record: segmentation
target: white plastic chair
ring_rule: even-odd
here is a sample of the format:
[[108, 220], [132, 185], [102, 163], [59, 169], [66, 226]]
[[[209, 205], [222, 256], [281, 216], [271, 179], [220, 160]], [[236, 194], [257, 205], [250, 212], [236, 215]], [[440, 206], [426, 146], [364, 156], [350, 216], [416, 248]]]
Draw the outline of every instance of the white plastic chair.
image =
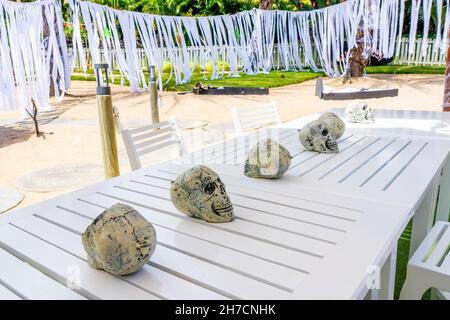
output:
[[450, 245], [450, 222], [438, 221], [418, 248], [408, 263], [407, 276], [401, 292], [400, 299], [417, 300], [421, 298], [425, 291], [431, 288], [435, 289], [436, 296], [442, 299], [450, 300], [450, 255], [449, 251]]
[[117, 110], [115, 108], [114, 113], [114, 118], [116, 129], [122, 137], [128, 156], [130, 164], [132, 170], [140, 169], [142, 166], [140, 158], [144, 155], [172, 145], [176, 144], [178, 148], [178, 153], [180, 158], [186, 150], [175, 118], [172, 118], [167, 121], [165, 121], [154, 124], [130, 128], [126, 128], [121, 124]]
[[274, 101], [272, 101], [270, 105], [264, 105], [255, 107], [241, 108], [232, 108], [232, 113], [235, 132], [237, 136], [247, 131], [253, 130], [267, 125], [274, 124], [278, 125], [281, 124], [278, 109]]

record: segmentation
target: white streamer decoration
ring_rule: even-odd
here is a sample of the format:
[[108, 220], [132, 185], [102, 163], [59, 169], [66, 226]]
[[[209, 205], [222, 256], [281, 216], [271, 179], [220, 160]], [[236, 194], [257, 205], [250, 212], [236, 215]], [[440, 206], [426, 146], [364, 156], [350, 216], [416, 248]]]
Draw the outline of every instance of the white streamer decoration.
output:
[[60, 3], [55, 0], [47, 0], [31, 3], [18, 3], [0, 0], [0, 111], [20, 109], [24, 117], [32, 110], [31, 100], [33, 99], [41, 110], [51, 110], [49, 103], [50, 86], [53, 82], [55, 96], [62, 98], [63, 92], [70, 86], [70, 74], [67, 51], [67, 46], [63, 26], [63, 22]]
[[[435, 30], [436, 36], [435, 41], [434, 52], [440, 49], [442, 55], [446, 53], [449, 44], [448, 33], [450, 22], [450, 0], [416, 0], [412, 0], [411, 16], [410, 21], [409, 46], [409, 55], [413, 55], [414, 51], [417, 33], [418, 32], [417, 27], [420, 14], [420, 10], [422, 6], [423, 27], [422, 36], [421, 53], [423, 57], [426, 56], [429, 42], [428, 39], [429, 30], [431, 19], [431, 13], [433, 6], [435, 6], [437, 19], [436, 18]], [[444, 5], [444, 1], [446, 5], [444, 20], [442, 17]]]
[[[45, 0], [33, 3], [16, 3], [0, 0], [0, 101], [0, 110], [10, 110], [19, 107], [24, 112], [31, 109], [32, 98], [45, 110], [51, 109], [48, 102], [50, 86], [53, 82], [56, 95], [60, 97], [69, 86], [71, 73], [77, 58], [86, 73], [88, 67], [81, 38], [81, 17], [87, 31], [90, 54], [94, 63], [104, 62], [115, 63], [122, 83], [127, 79], [133, 92], [143, 91], [147, 85], [137, 48], [142, 47], [149, 64], [155, 65], [158, 72], [160, 89], [163, 85], [162, 70], [166, 68], [170, 69], [168, 81], [173, 78], [176, 83], [189, 83], [195, 68], [201, 67], [211, 72], [211, 79], [239, 76], [241, 71], [249, 74], [266, 73], [273, 69], [299, 71], [308, 68], [314, 71], [322, 70], [328, 75], [334, 77], [342, 75], [348, 68], [349, 56], [348, 52], [359, 43], [363, 43], [366, 56], [373, 53], [388, 58], [399, 53], [405, 9], [405, 0], [350, 0], [323, 9], [301, 12], [256, 9], [240, 12], [236, 14], [204, 17], [176, 17], [117, 10], [86, 1], [68, 0], [72, 11], [73, 31], [73, 54], [71, 71], [69, 67], [59, 0]], [[422, 44], [422, 54], [426, 54], [432, 7], [436, 5], [438, 17], [436, 24], [436, 47], [444, 54], [448, 45], [447, 35], [450, 22], [449, 0], [412, 0], [410, 31], [410, 55], [415, 45], [419, 15], [422, 10], [424, 20]], [[112, 80], [114, 75], [110, 69]]]

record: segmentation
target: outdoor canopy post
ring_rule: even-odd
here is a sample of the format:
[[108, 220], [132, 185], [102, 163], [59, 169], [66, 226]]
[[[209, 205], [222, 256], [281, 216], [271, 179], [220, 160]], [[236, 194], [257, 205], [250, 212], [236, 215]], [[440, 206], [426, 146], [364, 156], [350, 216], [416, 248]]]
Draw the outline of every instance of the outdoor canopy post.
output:
[[155, 67], [153, 64], [152, 66], [148, 66], [149, 78], [149, 84], [150, 102], [151, 112], [152, 124], [159, 123], [158, 97], [157, 90], [157, 83]]
[[[117, 147], [114, 124], [111, 91], [108, 81], [108, 64], [95, 64], [94, 67], [96, 73], [97, 87], [97, 100], [99, 120], [99, 124], [102, 148], [105, 177], [107, 179], [120, 175], [119, 167]], [[105, 76], [105, 81], [103, 80], [102, 73], [102, 69]]]

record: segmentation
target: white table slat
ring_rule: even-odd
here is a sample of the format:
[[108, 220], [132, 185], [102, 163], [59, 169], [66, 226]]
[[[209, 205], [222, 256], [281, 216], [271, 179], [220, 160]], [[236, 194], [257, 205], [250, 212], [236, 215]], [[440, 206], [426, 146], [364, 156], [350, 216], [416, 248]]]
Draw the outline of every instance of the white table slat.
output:
[[[153, 255], [149, 266], [144, 266], [144, 268], [138, 272], [122, 278], [142, 288], [149, 290], [148, 286], [152, 286], [152, 289], [159, 290], [162, 285], [165, 294], [170, 294], [170, 296], [162, 298], [180, 299], [180, 293], [186, 298], [186, 292], [190, 292], [194, 298], [197, 298], [192, 285], [189, 289], [181, 285], [184, 278], [196, 284], [217, 292], [222, 292], [223, 296], [230, 298], [249, 298], [249, 294], [257, 289], [257, 297], [261, 299], [265, 297], [269, 294], [285, 294], [286, 292], [274, 287], [208, 263], [163, 246], [158, 246]], [[47, 240], [60, 246], [65, 249], [68, 243], [72, 244], [78, 240], [80, 235], [67, 231], [49, 223], [40, 224], [30, 218], [21, 220], [16, 223], [27, 224], [27, 228]], [[158, 268], [179, 276], [179, 278], [168, 279], [170, 277], [164, 277], [159, 273], [153, 274]], [[90, 221], [85, 219], [85, 224], [83, 225], [70, 226], [80, 233], [85, 230]], [[77, 255], [85, 254], [84, 250], [80, 244], [75, 252], [70, 252]], [[210, 294], [201, 298], [225, 298]], [[51, 235], [56, 234], [57, 229], [58, 236], [52, 237]], [[152, 292], [159, 296], [161, 292]]]
[[295, 167], [290, 170], [290, 173], [299, 176], [303, 176], [306, 174], [308, 174], [314, 170], [316, 171], [321, 170], [322, 166], [329, 163], [334, 163], [342, 159], [375, 142], [376, 138], [371, 138], [363, 136], [353, 136], [340, 145], [339, 148], [340, 152], [332, 154], [317, 153], [313, 152], [309, 152], [302, 154], [306, 159], [302, 161]]
[[[178, 232], [173, 232], [173, 230], [154, 224], [157, 235], [158, 245], [175, 250], [180, 252], [246, 276], [284, 289], [288, 291], [293, 289], [296, 282], [291, 279], [300, 279], [306, 275], [306, 273], [297, 271], [236, 251]], [[69, 206], [72, 208], [56, 210], [42, 214], [42, 218], [64, 227], [70, 230], [76, 228], [75, 232], [79, 233], [85, 229], [89, 223], [101, 213], [103, 209], [99, 207], [92, 206], [86, 209], [83, 205], [88, 205], [80, 201], [80, 207]], [[187, 286], [173, 281], [164, 280], [164, 286], [169, 288], [171, 287], [182, 288]], [[197, 288], [187, 288], [192, 294], [192, 298], [202, 299], [207, 296], [204, 292], [200, 292], [203, 296], [199, 294], [195, 295]], [[77, 214], [75, 210], [80, 210], [87, 219]], [[177, 282], [184, 282], [179, 277]], [[155, 261], [152, 257], [151, 262]], [[181, 292], [184, 290], [180, 290], [176, 292]], [[162, 291], [160, 294], [165, 295]]]
[[9, 289], [0, 284], [0, 300], [22, 300], [22, 298], [21, 297], [17, 295]]
[[0, 259], [1, 263], [0, 270], [0, 282], [15, 290], [19, 295], [25, 299], [39, 299], [41, 300], [54, 299], [81, 300], [85, 298], [56, 281], [48, 277], [34, 268], [15, 257], [4, 250], [0, 248]]
[[[289, 217], [293, 217], [287, 213], [289, 212], [289, 206], [293, 206], [297, 209], [308, 210], [312, 213], [306, 218], [307, 212], [305, 212], [305, 217], [308, 221], [327, 224], [324, 220], [316, 220], [322, 217], [331, 217], [332, 221], [329, 226], [333, 226], [336, 222], [336, 218], [342, 221], [352, 221], [356, 219], [358, 215], [358, 210], [343, 207], [331, 206], [332, 210], [330, 213], [330, 205], [325, 203], [312, 202], [305, 197], [303, 199], [301, 196], [294, 198], [291, 193], [288, 197], [290, 201], [286, 202], [286, 196], [275, 192], [269, 192], [252, 188], [262, 180], [263, 184], [266, 180], [253, 179], [244, 176], [245, 181], [252, 181], [250, 188], [248, 185], [243, 186], [242, 181], [228, 177], [226, 187], [230, 195], [237, 195], [246, 198], [246, 201], [259, 200], [259, 202], [254, 202], [253, 204], [259, 203], [257, 209], [266, 209], [278, 205], [283, 205], [283, 211], [278, 214]], [[152, 178], [156, 177], [169, 181], [175, 179], [175, 177], [188, 168], [186, 167], [175, 166], [168, 164], [150, 172], [146, 172], [145, 176]], [[297, 217], [302, 217], [303, 211], [295, 210]], [[153, 178], [152, 183], [156, 180]], [[166, 179], [169, 175], [170, 179]], [[274, 180], [267, 180], [268, 181], [276, 181]], [[324, 214], [321, 217], [320, 213]], [[141, 179], [140, 181], [145, 181]]]
[[323, 166], [322, 170], [309, 174], [310, 177], [325, 181], [336, 181], [340, 183], [344, 181], [354, 174], [359, 170], [363, 169], [375, 157], [383, 152], [393, 144], [397, 138], [389, 137], [381, 138], [377, 141], [368, 147], [365, 152], [349, 155], [340, 161], [331, 162]]
[[[230, 195], [236, 215], [238, 215], [238, 219], [271, 227], [275, 226], [279, 229], [313, 238], [317, 238], [323, 241], [335, 243], [343, 233], [326, 228], [323, 228], [299, 221], [283, 218], [284, 212], [287, 206], [270, 202], [263, 202], [262, 199], [253, 199], [246, 196], [234, 193]], [[170, 200], [170, 184], [166, 182], [165, 189], [137, 183], [131, 182], [123, 187], [129, 188], [135, 191], [144, 193], [149, 195], [161, 197]]]
[[[169, 215], [161, 214], [156, 210], [152, 209], [129, 202], [124, 201], [122, 202], [133, 206], [151, 222], [165, 227], [175, 231], [180, 232], [235, 250], [245, 252], [257, 257], [292, 268], [299, 271], [306, 271], [311, 269], [316, 262], [320, 261], [320, 258], [261, 241], [241, 235], [232, 233], [226, 233], [222, 230], [210, 226], [204, 223], [204, 228], [199, 228], [198, 222], [186, 220], [179, 217]], [[116, 199], [97, 194], [96, 195], [86, 196], [82, 199], [92, 203], [104, 206], [104, 208], [109, 207], [117, 203]]]
[[[216, 224], [209, 224], [203, 221], [195, 220], [195, 223], [202, 224], [228, 232], [242, 235], [247, 237], [251, 237], [258, 240], [278, 245], [278, 246], [319, 257], [323, 257], [328, 250], [334, 245], [332, 244], [320, 241], [304, 236], [294, 234], [240, 219], [235, 219], [234, 223]], [[170, 200], [163, 199], [147, 194], [139, 193], [116, 187], [103, 189], [102, 193], [119, 201], [128, 201], [132, 203], [157, 210], [164, 211], [164, 214], [173, 215], [177, 216], [184, 220], [190, 220], [187, 216], [177, 210]], [[236, 210], [236, 216], [239, 217], [239, 210]]]
[[[67, 251], [76, 256], [85, 260], [86, 254], [80, 240], [80, 235], [92, 221], [88, 219], [78, 216], [78, 221], [75, 221], [76, 217], [65, 221], [66, 214], [60, 210], [48, 216], [46, 212], [43, 217], [48, 218], [48, 220], [41, 219], [36, 217], [31, 217], [14, 222], [19, 227]], [[199, 286], [161, 270], [161, 269], [151, 265], [145, 265], [140, 272], [129, 275], [121, 278], [128, 282], [149, 292], [160, 298], [167, 299], [180, 299], [187, 296], [181, 294], [181, 292], [190, 292], [191, 296], [190, 299], [226, 299], [226, 297]], [[161, 254], [165, 255], [166, 248], [162, 247], [155, 253], [156, 257]], [[51, 223], [51, 218], [55, 218], [57, 214], [62, 214], [55, 223]], [[74, 223], [64, 228], [68, 222]], [[116, 277], [103, 273], [113, 279]], [[157, 264], [157, 258], [152, 260]]]
[[[116, 277], [112, 277], [104, 272], [89, 267], [85, 261], [77, 257], [66, 251], [64, 251], [52, 244], [12, 225], [8, 224], [0, 227], [0, 245], [24, 261], [41, 270], [53, 278], [65, 284], [70, 277], [69, 268], [78, 268], [82, 285], [82, 289], [77, 292], [88, 298], [97, 299], [101, 297], [103, 299], [158, 299], [158, 297]], [[67, 232], [60, 230], [45, 230], [45, 235], [57, 238]], [[76, 245], [73, 243], [66, 244], [70, 246]], [[58, 233], [55, 235], [49, 232], [51, 231]], [[81, 241], [79, 235], [76, 242]]]

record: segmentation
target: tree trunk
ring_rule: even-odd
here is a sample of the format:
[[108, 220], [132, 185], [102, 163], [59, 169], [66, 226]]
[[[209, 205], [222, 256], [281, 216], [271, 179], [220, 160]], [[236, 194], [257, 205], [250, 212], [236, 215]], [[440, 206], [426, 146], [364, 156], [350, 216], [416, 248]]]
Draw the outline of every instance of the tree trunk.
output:
[[[349, 54], [350, 56], [349, 60], [349, 64], [343, 79], [343, 83], [346, 83], [348, 80], [351, 84], [351, 78], [358, 78], [363, 76], [365, 67], [369, 64], [370, 58], [370, 52], [367, 52], [367, 56], [368, 57], [364, 58], [365, 49], [364, 44], [364, 38], [365, 36], [362, 21], [358, 27], [356, 36], [356, 40], [357, 46], [350, 50]], [[369, 1], [369, 9], [371, 5], [371, 1]], [[369, 28], [368, 32], [370, 33], [371, 29]]]
[[449, 111], [450, 113], [450, 29], [447, 36], [447, 44], [448, 42], [446, 60], [447, 64], [444, 82], [444, 90], [443, 107], [443, 111]]
[[273, 6], [274, 0], [260, 0], [259, 5], [259, 9], [267, 10], [271, 10]]

